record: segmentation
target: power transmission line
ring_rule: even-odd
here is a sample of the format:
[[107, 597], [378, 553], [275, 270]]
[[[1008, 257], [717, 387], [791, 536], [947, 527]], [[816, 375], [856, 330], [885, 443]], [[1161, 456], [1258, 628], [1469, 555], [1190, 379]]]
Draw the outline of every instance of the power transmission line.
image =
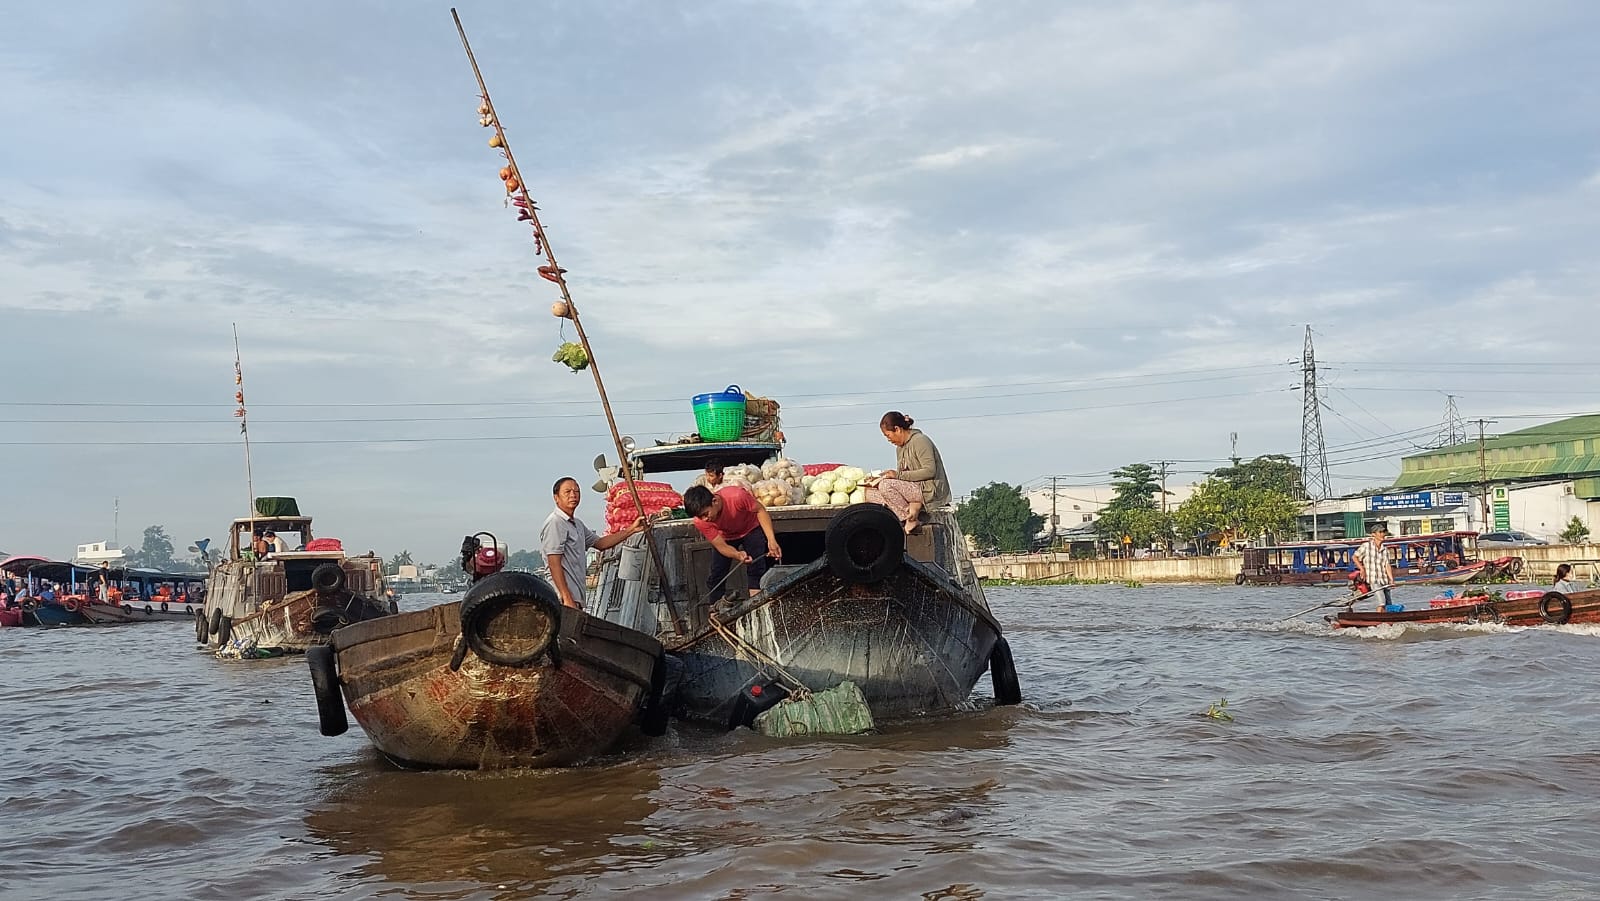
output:
[[1302, 476], [1308, 499], [1315, 501], [1323, 500], [1331, 495], [1326, 448], [1320, 412], [1321, 406], [1311, 325], [1306, 325], [1302, 359], [1303, 391], [1302, 431], [1300, 459]]

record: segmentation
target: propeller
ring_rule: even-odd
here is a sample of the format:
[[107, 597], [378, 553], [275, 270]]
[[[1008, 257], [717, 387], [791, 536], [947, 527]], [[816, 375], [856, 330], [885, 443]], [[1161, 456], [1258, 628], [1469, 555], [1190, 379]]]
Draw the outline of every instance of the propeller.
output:
[[619, 466], [607, 466], [607, 460], [604, 454], [596, 455], [593, 462], [597, 480], [591, 487], [595, 492], [602, 493], [606, 492], [612, 483], [616, 481], [619, 476]]

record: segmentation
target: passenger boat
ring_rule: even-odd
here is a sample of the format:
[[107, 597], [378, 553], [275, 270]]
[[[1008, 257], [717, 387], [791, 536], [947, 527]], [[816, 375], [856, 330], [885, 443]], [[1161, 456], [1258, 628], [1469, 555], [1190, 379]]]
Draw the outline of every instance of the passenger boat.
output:
[[345, 704], [377, 750], [402, 765], [474, 769], [568, 766], [614, 749], [636, 722], [653, 735], [665, 730], [667, 714], [660, 704], [667, 668], [660, 643], [650, 636], [564, 606], [549, 583], [527, 572], [499, 572], [505, 557], [492, 538], [486, 546], [473, 535], [463, 547], [464, 567], [476, 580], [461, 600], [342, 627], [333, 632], [332, 644], [307, 651], [323, 735], [338, 735], [346, 730]]
[[[1397, 583], [1438, 584], [1460, 584], [1514, 577], [1523, 570], [1523, 558], [1511, 556], [1484, 561], [1477, 556], [1475, 531], [1454, 531], [1408, 536], [1390, 536], [1383, 542], [1392, 559]], [[1241, 570], [1235, 577], [1236, 584], [1277, 584], [1300, 585], [1336, 584], [1348, 581], [1355, 571], [1354, 552], [1366, 539], [1299, 542], [1245, 550]]]
[[1391, 612], [1345, 610], [1324, 618], [1336, 628], [1355, 628], [1397, 624], [1401, 625], [1494, 623], [1519, 626], [1560, 625], [1571, 623], [1600, 623], [1600, 589], [1587, 589], [1566, 594], [1554, 591], [1507, 592], [1503, 595], [1469, 594], [1445, 603], [1437, 599], [1428, 606]]
[[[222, 656], [250, 657], [303, 652], [309, 647], [326, 643], [334, 628], [396, 613], [396, 603], [385, 595], [382, 561], [373, 553], [348, 558], [338, 540], [313, 538], [311, 517], [300, 515], [293, 498], [257, 498], [257, 515], [233, 520], [229, 528], [228, 557], [211, 571], [206, 580], [204, 606], [195, 618], [196, 639]], [[252, 549], [255, 537], [269, 531], [294, 537], [287, 545], [297, 549], [272, 552], [260, 560]]]
[[[175, 621], [193, 622], [203, 606], [205, 575], [194, 573], [171, 573], [132, 567], [101, 567], [91, 570], [89, 596], [83, 609], [87, 619], [99, 623]], [[107, 580], [108, 590], [104, 599], [100, 594], [97, 581], [102, 577]]]
[[[989, 670], [999, 705], [1020, 702], [1020, 692], [1009, 646], [988, 606], [952, 510], [935, 510], [911, 537], [886, 507], [864, 503], [841, 507], [791, 506], [768, 509], [783, 555], [783, 565], [771, 568], [758, 594], [748, 597], [742, 568], [734, 569], [725, 589], [745, 599], [716, 617], [707, 582], [715, 550], [689, 520], [669, 520], [651, 526], [665, 573], [658, 573], [642, 533], [603, 555], [591, 607], [608, 619], [642, 631], [654, 631], [683, 670], [673, 702], [680, 717], [722, 727], [746, 725], [761, 707], [794, 692], [821, 692], [851, 681], [860, 689], [876, 723], [947, 713], [967, 704], [978, 679]], [[760, 463], [783, 449], [776, 441], [671, 445], [635, 450], [629, 457], [637, 477], [666, 472], [702, 472], [708, 463]]]

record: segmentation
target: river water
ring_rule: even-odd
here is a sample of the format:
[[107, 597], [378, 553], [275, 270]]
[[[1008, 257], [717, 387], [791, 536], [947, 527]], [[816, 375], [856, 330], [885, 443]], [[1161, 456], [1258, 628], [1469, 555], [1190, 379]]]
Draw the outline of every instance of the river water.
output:
[[[485, 774], [399, 771], [370, 749], [358, 727], [340, 738], [320, 737], [303, 659], [223, 663], [196, 652], [187, 623], [96, 629], [0, 629], [0, 755], [6, 774], [0, 811], [0, 898], [505, 898], [647, 893], [652, 897], [743, 898], [799, 889], [806, 898], [1466, 898], [1594, 898], [1600, 891], [1600, 713], [1592, 699], [1600, 669], [1597, 627], [1430, 627], [1335, 633], [1311, 617], [1286, 625], [1273, 620], [1334, 595], [1335, 589], [1086, 586], [992, 589], [990, 601], [1010, 634], [1027, 702], [1019, 708], [990, 708], [985, 679], [973, 711], [862, 737], [780, 742], [753, 735], [677, 731], [581, 769]], [[1204, 716], [1224, 697], [1232, 722]], [[1408, 588], [1398, 600], [1425, 603], [1427, 588]], [[408, 609], [444, 599], [409, 596]]]

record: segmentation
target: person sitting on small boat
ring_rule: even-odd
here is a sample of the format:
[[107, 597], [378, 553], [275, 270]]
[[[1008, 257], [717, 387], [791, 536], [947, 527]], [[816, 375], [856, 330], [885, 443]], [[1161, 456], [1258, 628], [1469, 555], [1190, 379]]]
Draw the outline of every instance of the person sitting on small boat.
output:
[[706, 465], [703, 474], [692, 481], [691, 486], [697, 485], [706, 487], [713, 493], [717, 493], [725, 486], [724, 479], [724, 466], [720, 463], [713, 462]]
[[57, 591], [53, 585], [46, 584], [44, 588], [39, 594], [40, 600], [47, 602], [54, 602], [57, 598]]
[[1369, 539], [1355, 550], [1354, 560], [1359, 580], [1368, 586], [1368, 593], [1379, 599], [1379, 610], [1385, 609], [1391, 605], [1391, 590], [1395, 582], [1392, 563], [1383, 545], [1387, 532], [1386, 526], [1380, 523], [1372, 527]]
[[897, 411], [885, 413], [880, 422], [880, 430], [886, 439], [897, 448], [897, 469], [884, 472], [876, 485], [868, 488], [868, 500], [888, 506], [900, 520], [907, 535], [918, 527], [923, 510], [948, 505], [951, 500], [950, 487], [941, 456], [933, 443], [921, 430], [913, 428], [914, 420]]
[[1555, 575], [1555, 582], [1552, 591], [1568, 594], [1577, 591], [1584, 590], [1584, 584], [1571, 578], [1572, 568], [1570, 564], [1563, 563], [1558, 566]]
[[718, 553], [712, 562], [707, 583], [708, 593], [718, 593], [730, 574], [733, 561], [747, 565], [746, 578], [750, 596], [759, 593], [759, 584], [770, 565], [769, 560], [781, 562], [782, 552], [776, 538], [771, 518], [765, 507], [742, 487], [731, 485], [714, 494], [704, 486], [691, 486], [684, 494], [684, 509], [694, 520], [696, 527]]
[[548, 566], [552, 582], [563, 604], [582, 611], [587, 572], [587, 553], [588, 549], [607, 550], [644, 530], [644, 520], [641, 516], [628, 528], [602, 537], [595, 533], [574, 515], [581, 498], [581, 488], [573, 477], [563, 477], [553, 485], [553, 496], [556, 508], [545, 521], [540, 531], [540, 547]]

